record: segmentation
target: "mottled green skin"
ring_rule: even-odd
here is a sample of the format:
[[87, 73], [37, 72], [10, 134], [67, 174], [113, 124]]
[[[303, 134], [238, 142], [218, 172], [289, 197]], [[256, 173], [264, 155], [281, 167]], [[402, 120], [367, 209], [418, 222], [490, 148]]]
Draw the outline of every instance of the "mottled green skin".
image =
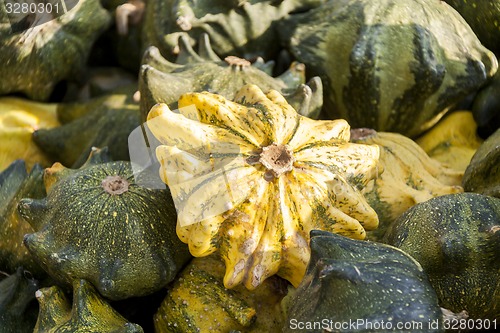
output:
[[275, 57], [280, 48], [277, 28], [275, 23], [293, 11], [305, 10], [316, 7], [326, 0], [232, 0], [206, 0], [202, 1], [186, 0], [150, 0], [146, 7], [143, 30], [143, 42], [146, 47], [153, 45], [159, 48], [162, 54], [170, 60], [175, 58], [175, 49], [180, 35], [188, 35], [194, 43], [204, 33], [208, 33], [212, 42], [214, 50], [221, 57], [232, 55], [250, 59], [259, 56], [269, 60]]
[[[50, 274], [58, 281], [69, 283], [74, 279], [85, 279], [91, 282], [103, 296], [115, 300], [144, 295], [157, 291], [171, 281], [190, 257], [187, 246], [178, 239], [175, 232], [176, 222], [176, 211], [168, 191], [147, 189], [135, 184], [130, 162], [110, 162], [98, 164], [87, 163], [78, 170], [65, 169], [54, 174], [62, 177], [49, 188], [47, 197], [41, 200], [23, 199], [18, 206], [22, 214], [37, 232], [25, 236], [24, 243], [32, 254]], [[108, 194], [100, 183], [109, 175], [117, 175], [129, 183], [128, 190], [121, 194]], [[46, 184], [49, 177], [45, 177]]]
[[59, 104], [58, 109], [58, 117], [63, 119], [67, 122], [59, 127], [48, 129], [41, 129], [34, 132], [32, 137], [34, 142], [47, 154], [54, 160], [59, 162], [68, 167], [80, 167], [85, 161], [93, 147], [108, 147], [112, 160], [130, 160], [127, 138], [132, 131], [140, 125], [139, 104], [132, 100], [133, 93], [137, 90], [137, 85], [124, 87], [111, 94], [93, 99], [86, 103]]
[[74, 80], [82, 75], [92, 44], [97, 38], [108, 26], [110, 22], [110, 15], [101, 6], [99, 0], [80, 0], [76, 6], [68, 13], [46, 23], [15, 34], [11, 33], [11, 27], [3, 11], [6, 6], [0, 6], [0, 63], [3, 63], [0, 67], [0, 95], [20, 92], [35, 100], [44, 101], [49, 98], [55, 85], [62, 80]]
[[[436, 295], [420, 265], [413, 259], [402, 251], [384, 244], [366, 241], [353, 240], [342, 236], [323, 231], [313, 230], [311, 234], [311, 259], [304, 279], [295, 292], [287, 297], [287, 324], [282, 332], [325, 332], [320, 329], [293, 330], [290, 324], [292, 319], [302, 322], [320, 321], [326, 318], [334, 323], [354, 321], [361, 319], [372, 323], [391, 322], [395, 329], [397, 322], [422, 322], [422, 329], [406, 330], [409, 332], [440, 332], [440, 328], [433, 330], [428, 328], [428, 321], [443, 319]], [[396, 330], [401, 333], [405, 330]]]
[[496, 53], [500, 52], [500, 0], [443, 0], [446, 2], [458, 11], [461, 15], [469, 24], [483, 44], [488, 48]]
[[459, 14], [443, 1], [425, 0], [340, 0], [329, 2], [304, 14], [293, 16], [283, 23], [280, 31], [289, 42], [289, 48], [298, 61], [305, 63], [310, 72], [321, 77], [325, 86], [325, 110], [332, 118], [344, 118], [354, 127], [368, 127], [379, 131], [398, 132], [412, 137], [421, 133], [438, 121], [447, 109], [470, 93], [475, 91], [496, 72], [498, 65], [495, 56], [482, 45], [466, 22]]
[[465, 171], [463, 179], [463, 186], [466, 192], [473, 192], [500, 198], [500, 128], [481, 144], [481, 145], [473, 156], [469, 165]]
[[29, 277], [29, 273], [25, 272], [23, 268], [18, 268], [14, 274], [6, 277], [0, 272], [0, 333], [32, 333], [35, 326], [37, 313], [37, 308], [35, 300], [35, 292], [38, 288], [38, 281]]
[[143, 329], [139, 325], [130, 323], [111, 307], [96, 291], [92, 284], [84, 280], [75, 280], [73, 284], [73, 300], [71, 305], [64, 293], [59, 287], [55, 286], [48, 288], [43, 288], [38, 291], [36, 295], [40, 306], [39, 316], [33, 333], [143, 333]]
[[471, 318], [481, 319], [490, 318], [500, 318], [500, 247], [500, 199], [473, 193], [462, 193], [438, 197], [416, 205], [410, 209], [393, 223], [386, 234], [386, 241], [413, 256], [422, 266], [439, 297], [441, 306], [457, 313], [465, 309]]
[[21, 218], [17, 210], [18, 202], [23, 198], [43, 198], [46, 194], [42, 179], [43, 170], [37, 163], [28, 175], [24, 161], [21, 160], [16, 160], [5, 170], [0, 175], [0, 271], [11, 273], [15, 273], [18, 268], [22, 266], [32, 274], [38, 278], [45, 276], [44, 270], [35, 262], [23, 243], [24, 234], [33, 232], [33, 228]]
[[318, 77], [314, 77], [305, 85], [305, 68], [303, 64], [295, 63], [284, 73], [277, 77], [272, 77], [262, 69], [265, 64], [261, 62], [246, 66], [233, 65], [214, 56], [207, 39], [203, 51], [199, 50], [200, 54], [208, 53], [202, 57], [195, 53], [187, 43], [181, 41], [181, 52], [175, 64], [162, 57], [157, 47], [151, 47], [145, 52], [139, 76], [139, 90], [141, 94], [141, 120], [146, 121], [148, 112], [156, 103], [165, 103], [176, 109], [176, 103], [180, 96], [186, 93], [207, 91], [219, 94], [230, 100], [234, 98], [235, 94], [246, 84], [255, 84], [265, 91], [273, 89], [282, 93], [290, 104], [301, 114], [314, 119], [318, 118], [323, 102], [322, 82]]

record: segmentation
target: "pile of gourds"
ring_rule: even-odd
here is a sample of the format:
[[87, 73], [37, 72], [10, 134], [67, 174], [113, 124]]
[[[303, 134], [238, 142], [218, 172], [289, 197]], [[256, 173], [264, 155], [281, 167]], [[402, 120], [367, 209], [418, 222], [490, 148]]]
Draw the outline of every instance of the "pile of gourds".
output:
[[[36, 12], [31, 16], [13, 15], [8, 6], [0, 7], [0, 162], [0, 333], [45, 332], [304, 332], [382, 330], [441, 332], [453, 328], [494, 328], [500, 315], [500, 75], [497, 71], [500, 40], [500, 1], [368, 0], [206, 0], [84, 0], [69, 3], [65, 14]], [[49, 0], [39, 10], [60, 2]]]

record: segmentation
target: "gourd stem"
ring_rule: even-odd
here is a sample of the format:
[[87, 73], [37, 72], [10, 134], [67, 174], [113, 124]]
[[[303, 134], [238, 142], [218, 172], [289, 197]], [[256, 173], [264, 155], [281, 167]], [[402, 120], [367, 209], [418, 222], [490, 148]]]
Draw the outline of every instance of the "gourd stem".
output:
[[112, 176], [107, 176], [101, 183], [101, 185], [106, 192], [112, 195], [119, 195], [124, 193], [128, 191], [129, 186], [129, 182], [125, 179], [120, 176], [116, 175]]
[[271, 181], [275, 178], [279, 177], [283, 174], [292, 170], [294, 161], [293, 153], [289, 146], [273, 143], [271, 145], [262, 148], [262, 151], [260, 155], [259, 162], [268, 170], [265, 174], [265, 178], [267, 181]]

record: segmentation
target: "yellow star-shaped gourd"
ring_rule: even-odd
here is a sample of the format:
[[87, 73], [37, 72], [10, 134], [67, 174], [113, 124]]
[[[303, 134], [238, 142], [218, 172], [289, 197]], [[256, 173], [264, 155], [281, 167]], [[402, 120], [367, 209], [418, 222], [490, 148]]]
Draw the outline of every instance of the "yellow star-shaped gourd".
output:
[[226, 264], [225, 286], [230, 288], [243, 282], [248, 289], [254, 289], [268, 277], [277, 274], [297, 286], [303, 278], [310, 257], [309, 232], [314, 229], [326, 230], [357, 239], [364, 239], [366, 230], [377, 228], [379, 218], [358, 190], [376, 175], [379, 150], [378, 146], [350, 143], [350, 127], [345, 120], [313, 120], [299, 115], [278, 92], [272, 90], [265, 94], [255, 85], [243, 86], [232, 102], [209, 92], [184, 94], [179, 100], [179, 113], [171, 111], [164, 103], [154, 106], [149, 113], [147, 125], [161, 144], [155, 152], [160, 163], [160, 176], [169, 187], [178, 212], [177, 233], [181, 240], [188, 244], [192, 256], [201, 257], [219, 251]]

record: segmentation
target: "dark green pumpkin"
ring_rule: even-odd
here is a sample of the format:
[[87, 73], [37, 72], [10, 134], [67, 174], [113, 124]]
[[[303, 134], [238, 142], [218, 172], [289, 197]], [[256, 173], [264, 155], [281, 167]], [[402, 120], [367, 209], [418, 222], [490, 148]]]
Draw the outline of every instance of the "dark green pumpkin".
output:
[[[304, 279], [296, 290], [285, 298], [284, 303], [287, 313], [287, 321], [283, 332], [374, 332], [378, 331], [417, 332], [442, 332], [437, 323], [443, 319], [436, 295], [420, 265], [411, 257], [398, 249], [384, 244], [374, 242], [354, 240], [324, 231], [313, 230], [310, 235], [311, 259]], [[355, 322], [359, 320], [365, 321], [358, 326], [336, 327], [335, 324]], [[397, 323], [412, 323], [411, 328], [397, 327]], [[430, 322], [436, 323], [436, 327], [429, 327]], [[314, 322], [321, 323], [314, 327]]]
[[61, 288], [55, 286], [41, 289], [36, 292], [36, 297], [40, 306], [39, 316], [33, 333], [58, 333], [62, 332], [67, 333], [143, 333], [143, 329], [138, 325], [130, 323], [111, 307], [96, 291], [92, 284], [84, 280], [75, 280], [73, 284], [73, 296], [72, 305]]
[[175, 231], [177, 215], [169, 191], [142, 187], [135, 180], [130, 162], [103, 162], [104, 157], [94, 151], [88, 161], [79, 169], [67, 169], [57, 163], [52, 167], [45, 170], [44, 179], [48, 197], [40, 200], [24, 199], [18, 205], [23, 216], [37, 232], [25, 236], [24, 242], [30, 252], [56, 280], [68, 284], [74, 279], [86, 279], [92, 283], [103, 296], [114, 300], [149, 294], [158, 290], [171, 281], [190, 257], [187, 246], [178, 239]]
[[463, 186], [465, 191], [479, 193], [500, 198], [500, 128], [485, 141], [481, 145], [473, 156], [464, 174], [463, 181]]
[[63, 80], [76, 81], [82, 76], [92, 44], [97, 38], [108, 26], [110, 22], [110, 17], [107, 11], [102, 8], [99, 0], [80, 0], [68, 13], [38, 26], [37, 23], [43, 15], [39, 15], [33, 20], [24, 20], [26, 24], [11, 25], [7, 18], [5, 5], [0, 6], [0, 63], [4, 64], [0, 68], [0, 95], [12, 93], [23, 93], [32, 99], [44, 101], [50, 97], [56, 84]]
[[35, 326], [37, 314], [37, 308], [35, 300], [35, 292], [38, 288], [38, 281], [32, 278], [31, 274], [20, 267], [13, 275], [6, 275], [0, 271], [0, 333], [32, 333]]
[[224, 61], [218, 57], [211, 48], [207, 35], [202, 35], [199, 43], [198, 54], [193, 50], [186, 38], [181, 38], [179, 42], [180, 51], [175, 63], [170, 62], [161, 55], [159, 49], [155, 47], [148, 48], [144, 55], [139, 78], [139, 90], [141, 94], [141, 117], [144, 122], [150, 110], [157, 103], [169, 104], [172, 108], [176, 108], [176, 102], [183, 93], [208, 91], [219, 94], [228, 99], [232, 100], [238, 91], [246, 84], [255, 84], [265, 91], [273, 89], [281, 92], [292, 106], [300, 113], [311, 118], [318, 118], [322, 107], [323, 97], [322, 84], [319, 77], [314, 77], [305, 85], [305, 65], [294, 62], [287, 71], [279, 76], [274, 78], [267, 72], [272, 63], [265, 64], [261, 58], [252, 64], [247, 60], [235, 57], [226, 57]]
[[114, 93], [93, 99], [85, 103], [59, 104], [57, 110], [58, 116], [65, 125], [50, 129], [41, 129], [33, 133], [33, 141], [50, 157], [68, 167], [79, 167], [84, 163], [92, 148], [107, 146], [113, 160], [130, 160], [127, 138], [132, 131], [140, 125], [139, 103], [133, 101], [133, 94], [137, 89], [136, 84], [118, 88]]
[[289, 42], [289, 48], [295, 57], [306, 65], [311, 74], [321, 76], [325, 89], [325, 109], [332, 118], [344, 118], [354, 127], [368, 127], [378, 131], [397, 132], [412, 137], [416, 136], [432, 126], [452, 106], [470, 93], [481, 87], [497, 70], [497, 60], [493, 53], [484, 47], [464, 19], [451, 7], [443, 1], [427, 0], [339, 0], [329, 2], [304, 14], [293, 16], [283, 23], [280, 31]]
[[21, 266], [38, 278], [44, 275], [44, 271], [32, 257], [23, 243], [23, 238], [25, 234], [34, 232], [32, 227], [22, 219], [17, 210], [17, 205], [22, 198], [35, 198], [39, 199], [45, 197], [45, 191], [42, 178], [43, 170], [37, 163], [28, 175], [25, 163], [21, 160], [17, 160], [10, 165], [7, 169], [0, 173], [0, 271], [4, 271], [10, 273], [14, 273]]
[[472, 319], [500, 319], [500, 199], [473, 193], [462, 193], [437, 197], [412, 207], [393, 223], [387, 232], [385, 241], [413, 256], [422, 266], [439, 297], [441, 306], [456, 313], [466, 310]]

